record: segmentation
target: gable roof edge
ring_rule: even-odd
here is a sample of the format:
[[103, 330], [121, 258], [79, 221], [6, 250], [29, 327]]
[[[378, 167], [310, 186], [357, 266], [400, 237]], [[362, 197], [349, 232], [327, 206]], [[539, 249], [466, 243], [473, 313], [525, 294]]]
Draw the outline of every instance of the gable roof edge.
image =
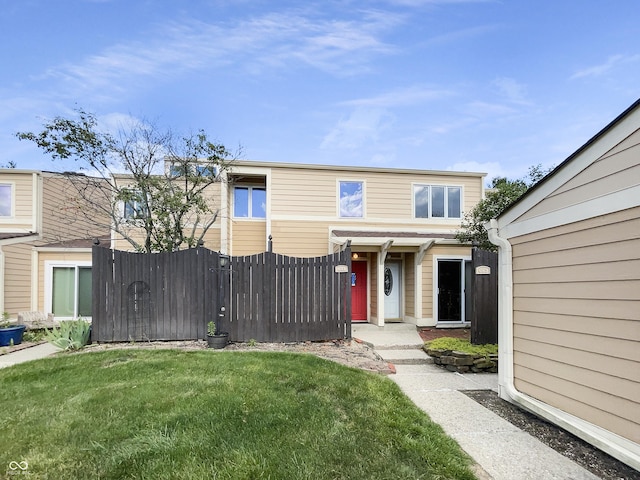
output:
[[[640, 98], [630, 106], [554, 169], [539, 182], [531, 188], [497, 217], [500, 228], [514, 221], [556, 189], [578, 173], [583, 170], [634, 132], [640, 128]], [[602, 143], [606, 136], [610, 136], [610, 141]], [[581, 156], [584, 161], [575, 163]]]

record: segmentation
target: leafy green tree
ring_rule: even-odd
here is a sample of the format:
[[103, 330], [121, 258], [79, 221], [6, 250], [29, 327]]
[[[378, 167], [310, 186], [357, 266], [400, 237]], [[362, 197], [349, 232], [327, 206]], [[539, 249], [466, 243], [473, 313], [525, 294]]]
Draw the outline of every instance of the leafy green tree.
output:
[[490, 187], [484, 199], [474, 206], [472, 210], [466, 212], [461, 225], [462, 229], [456, 232], [456, 238], [462, 243], [472, 243], [483, 249], [496, 251], [497, 247], [489, 241], [484, 224], [497, 216], [526, 192], [530, 188], [543, 178], [552, 169], [544, 170], [541, 165], [531, 166], [527, 174], [523, 179], [510, 180], [504, 177], [496, 177], [491, 180]]
[[161, 131], [153, 124], [142, 122], [123, 128], [115, 135], [101, 131], [95, 116], [81, 109], [76, 109], [77, 119], [57, 117], [44, 125], [40, 133], [17, 132], [18, 139], [32, 141], [55, 161], [66, 165], [70, 159], [78, 166], [75, 173], [64, 173], [73, 187], [68, 194], [68, 202], [77, 206], [76, 211], [88, 218], [97, 226], [115, 230], [139, 252], [173, 251], [198, 246], [219, 215], [211, 192], [236, 157], [222, 144], [211, 142], [203, 130], [189, 136], [176, 139], [170, 131]]

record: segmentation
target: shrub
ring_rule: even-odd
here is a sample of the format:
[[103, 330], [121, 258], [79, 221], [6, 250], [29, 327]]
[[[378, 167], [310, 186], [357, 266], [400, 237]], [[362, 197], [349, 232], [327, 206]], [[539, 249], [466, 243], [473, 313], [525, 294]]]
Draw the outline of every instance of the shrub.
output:
[[498, 344], [473, 345], [467, 340], [449, 337], [443, 337], [434, 340], [427, 343], [428, 348], [436, 350], [449, 350], [481, 355], [498, 354]]
[[79, 319], [71, 321], [63, 321], [58, 328], [54, 327], [51, 331], [47, 330], [46, 337], [47, 341], [64, 350], [77, 350], [82, 348], [88, 343], [90, 334], [91, 324], [85, 320]]

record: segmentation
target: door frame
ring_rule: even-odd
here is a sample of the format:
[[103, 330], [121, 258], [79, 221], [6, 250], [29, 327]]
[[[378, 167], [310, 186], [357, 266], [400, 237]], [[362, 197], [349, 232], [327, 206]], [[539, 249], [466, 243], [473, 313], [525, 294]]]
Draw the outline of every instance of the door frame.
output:
[[[470, 255], [433, 255], [433, 280], [432, 284], [433, 306], [433, 320], [435, 325], [446, 326], [454, 326], [469, 325], [471, 318], [466, 318], [468, 309], [466, 308], [467, 296], [467, 291], [472, 286], [467, 282], [467, 278], [465, 274], [465, 266], [468, 262], [470, 265], [472, 259]], [[439, 275], [439, 260], [449, 261], [457, 261], [461, 263], [461, 275], [460, 279], [461, 293], [460, 297], [461, 321], [438, 321], [439, 313], [438, 309], [439, 291], [438, 279]]]

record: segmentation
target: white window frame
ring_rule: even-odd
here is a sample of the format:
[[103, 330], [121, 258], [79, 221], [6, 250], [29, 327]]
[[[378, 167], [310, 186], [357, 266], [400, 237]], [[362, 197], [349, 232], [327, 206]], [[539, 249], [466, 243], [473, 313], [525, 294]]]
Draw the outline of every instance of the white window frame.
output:
[[[48, 313], [52, 313], [53, 292], [53, 271], [55, 267], [67, 268], [72, 267], [76, 267], [76, 278], [75, 293], [74, 312], [75, 316], [71, 317], [56, 317], [57, 320], [70, 320], [78, 318], [77, 311], [78, 281], [78, 267], [92, 267], [92, 261], [58, 261], [50, 260], [44, 262], [44, 289], [45, 311]], [[91, 317], [83, 317], [83, 319], [91, 321]]]
[[[429, 219], [446, 220], [461, 220], [463, 216], [463, 200], [464, 190], [462, 185], [429, 184], [425, 183], [414, 183], [412, 186], [412, 215], [414, 219], [419, 220]], [[420, 217], [416, 216], [416, 187], [428, 187], [428, 193], [429, 202], [428, 207], [428, 217]], [[440, 217], [434, 217], [432, 214], [433, 204], [431, 187], [442, 187], [445, 189], [444, 200], [444, 216]], [[449, 198], [448, 193], [448, 188], [458, 188], [460, 191], [460, 203], [459, 216], [455, 217], [450, 217], [448, 214], [448, 202]]]
[[[127, 216], [127, 205], [133, 204], [134, 207], [139, 206], [142, 202], [137, 200], [133, 201], [125, 201], [120, 201], [121, 209], [120, 211], [123, 222], [130, 223], [135, 223], [145, 219], [146, 217], [146, 212], [141, 212], [144, 214], [140, 216]], [[134, 211], [138, 211], [138, 209], [134, 208]]]
[[[265, 208], [265, 217], [257, 217], [253, 216], [253, 203], [252, 199], [253, 195], [253, 191], [255, 189], [264, 191], [265, 195], [265, 204], [267, 200], [267, 190], [266, 185], [256, 185], [242, 184], [233, 185], [232, 197], [233, 201], [232, 209], [233, 215], [234, 220], [266, 220], [267, 214], [267, 208]], [[235, 191], [237, 188], [246, 189], [248, 190], [247, 207], [248, 216], [236, 216], [235, 207], [236, 207], [235, 198]]]
[[[337, 212], [337, 217], [342, 219], [351, 220], [363, 219], [366, 218], [366, 182], [361, 179], [338, 179], [336, 184]], [[360, 183], [362, 186], [362, 212], [361, 216], [343, 216], [341, 210], [341, 183]]]
[[15, 182], [0, 182], [0, 187], [4, 186], [8, 186], [10, 189], [10, 213], [8, 216], [0, 215], [0, 219], [5, 220], [11, 219], [15, 218], [15, 209], [16, 203], [15, 199], [16, 191]]

